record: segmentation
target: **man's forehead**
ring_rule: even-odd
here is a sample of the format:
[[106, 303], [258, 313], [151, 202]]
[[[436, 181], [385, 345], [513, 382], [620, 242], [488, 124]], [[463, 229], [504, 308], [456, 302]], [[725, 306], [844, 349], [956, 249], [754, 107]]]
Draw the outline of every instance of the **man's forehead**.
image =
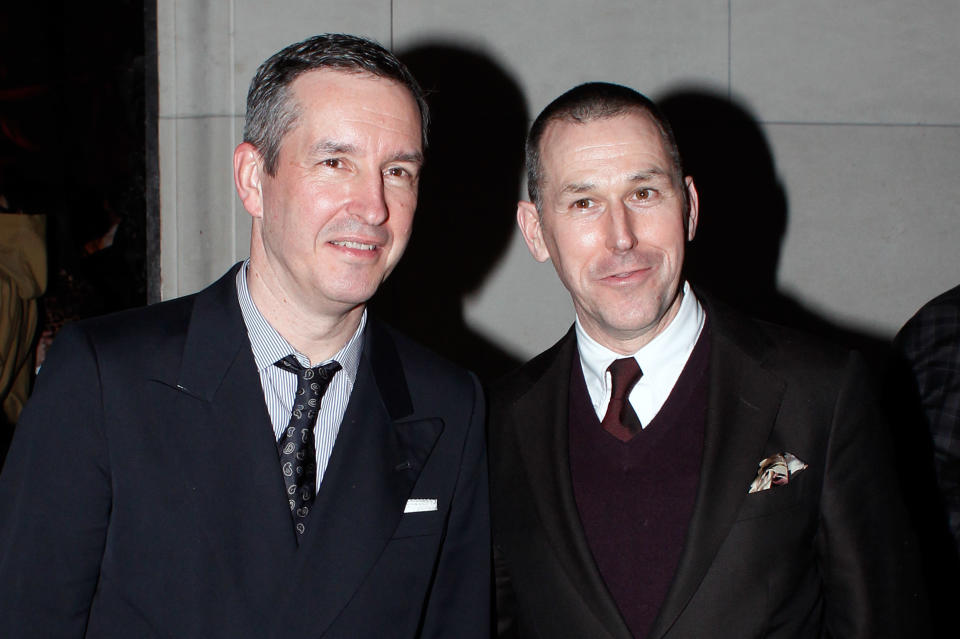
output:
[[663, 143], [659, 129], [651, 118], [641, 111], [630, 111], [622, 114], [580, 122], [570, 119], [555, 120], [548, 125], [541, 140], [541, 155], [547, 179], [551, 172], [559, 171], [563, 172], [585, 170], [595, 163], [617, 160], [624, 157], [634, 157], [650, 166], [637, 166], [635, 170], [666, 171], [670, 168], [670, 160]]
[[364, 70], [332, 68], [321, 68], [304, 72], [297, 76], [290, 85], [290, 95], [301, 105], [314, 101], [323, 102], [336, 102], [339, 98], [355, 96], [361, 96], [389, 92], [405, 98], [415, 105], [415, 100], [409, 90], [397, 81], [379, 76]]
[[597, 117], [582, 121], [567, 117], [552, 120], [547, 124], [540, 142], [541, 153], [547, 153], [572, 141], [578, 144], [589, 145], [585, 140], [592, 138], [603, 139], [611, 135], [619, 135], [625, 137], [632, 134], [648, 135], [656, 139], [662, 149], [662, 142], [659, 128], [651, 116], [640, 109], [632, 109], [612, 116]]
[[374, 124], [381, 129], [410, 137], [419, 152], [422, 135], [419, 108], [409, 89], [395, 80], [374, 75], [370, 72], [334, 69], [318, 69], [301, 74], [290, 86], [291, 99], [297, 118], [294, 128], [305, 126], [309, 121], [311, 130], [318, 126], [325, 129], [343, 124], [350, 125]]

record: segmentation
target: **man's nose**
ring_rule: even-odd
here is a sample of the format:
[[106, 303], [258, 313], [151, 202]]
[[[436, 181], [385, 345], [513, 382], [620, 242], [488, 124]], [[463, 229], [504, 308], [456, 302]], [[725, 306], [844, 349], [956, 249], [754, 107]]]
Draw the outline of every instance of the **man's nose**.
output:
[[381, 225], [388, 219], [389, 213], [385, 195], [385, 187], [383, 177], [380, 173], [376, 172], [363, 177], [358, 181], [351, 204], [351, 214], [359, 218], [369, 225]]
[[633, 227], [634, 220], [630, 217], [634, 214], [621, 202], [613, 202], [608, 211], [608, 247], [615, 251], [626, 251], [631, 249], [638, 243]]

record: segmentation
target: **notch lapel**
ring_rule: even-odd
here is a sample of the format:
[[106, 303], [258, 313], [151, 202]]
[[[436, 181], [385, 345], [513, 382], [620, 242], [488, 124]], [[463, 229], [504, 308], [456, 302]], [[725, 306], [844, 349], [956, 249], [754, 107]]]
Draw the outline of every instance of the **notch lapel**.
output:
[[[666, 634], [698, 588], [734, 522], [742, 502], [745, 498], [777, 415], [785, 387], [781, 380], [763, 367], [758, 357], [747, 353], [748, 336], [736, 340], [726, 332], [722, 317], [708, 306], [708, 325], [711, 331], [711, 350], [709, 368], [708, 412], [700, 477], [695, 504], [683, 551], [671, 586], [649, 636], [657, 639]], [[756, 344], [750, 344], [750, 350], [756, 350]]]
[[217, 582], [229, 589], [222, 594], [245, 602], [251, 622], [266, 628], [283, 572], [277, 566], [291, 566], [295, 547], [288, 538], [292, 530], [269, 417], [236, 295], [236, 266], [217, 282], [195, 296], [186, 331], [180, 363], [173, 379], [155, 379], [160, 394], [156, 414], [158, 430], [164, 434], [157, 447], [157, 455], [167, 455], [173, 468], [177, 469], [195, 506], [197, 524], [223, 577]]
[[610, 636], [627, 639], [631, 636], [596, 566], [582, 527], [573, 491], [569, 459], [569, 391], [572, 366], [579, 365], [575, 333], [573, 328], [554, 348], [552, 360], [546, 363], [546, 370], [516, 402], [514, 425], [522, 458], [530, 477], [531, 487], [546, 536], [554, 549], [560, 564], [592, 613]]
[[[443, 428], [442, 420], [435, 418], [415, 418], [401, 363], [392, 340], [383, 328], [371, 318], [355, 385], [301, 547], [298, 570], [283, 619], [301, 619], [303, 636], [318, 636], [323, 634], [363, 582], [396, 529], [414, 485]], [[302, 600], [293, 594], [310, 592], [310, 615], [303, 614]]]

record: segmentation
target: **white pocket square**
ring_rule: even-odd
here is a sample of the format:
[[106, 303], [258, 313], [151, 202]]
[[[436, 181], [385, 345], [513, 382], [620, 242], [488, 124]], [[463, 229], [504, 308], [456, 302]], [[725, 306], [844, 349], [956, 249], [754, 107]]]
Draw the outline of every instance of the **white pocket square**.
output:
[[437, 499], [408, 499], [405, 506], [404, 513], [428, 512], [437, 510]]

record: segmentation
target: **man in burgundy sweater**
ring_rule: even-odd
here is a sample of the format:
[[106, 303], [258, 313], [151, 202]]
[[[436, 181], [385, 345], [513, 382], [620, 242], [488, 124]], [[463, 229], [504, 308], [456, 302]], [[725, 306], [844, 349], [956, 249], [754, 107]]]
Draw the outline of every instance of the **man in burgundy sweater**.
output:
[[[531, 253], [540, 263], [550, 259], [573, 300], [577, 322], [559, 342], [491, 389], [489, 444], [499, 631], [501, 636], [550, 638], [709, 637], [924, 637], [927, 611], [885, 431], [858, 356], [777, 327], [751, 321], [693, 291], [681, 276], [685, 246], [698, 228], [698, 196], [691, 177], [684, 177], [671, 128], [651, 101], [631, 89], [601, 82], [578, 86], [552, 102], [534, 122], [526, 145], [530, 202], [520, 202], [516, 218]], [[731, 184], [730, 197], [750, 197], [748, 189]]]

